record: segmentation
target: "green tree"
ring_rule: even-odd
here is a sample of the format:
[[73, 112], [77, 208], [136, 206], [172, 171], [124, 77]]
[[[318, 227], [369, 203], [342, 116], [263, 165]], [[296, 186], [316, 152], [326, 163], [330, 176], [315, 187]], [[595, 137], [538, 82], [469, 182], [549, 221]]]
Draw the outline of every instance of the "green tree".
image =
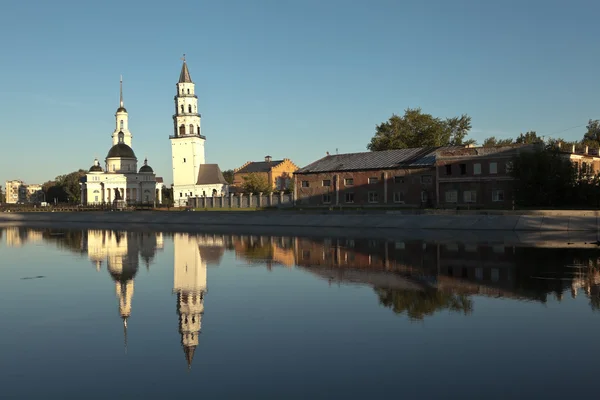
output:
[[173, 189], [169, 188], [165, 185], [163, 185], [161, 189], [162, 191], [162, 202], [164, 205], [171, 206], [174, 204], [173, 195]]
[[376, 132], [367, 147], [370, 151], [374, 151], [420, 147], [454, 145], [466, 144], [466, 137], [471, 127], [471, 118], [466, 115], [450, 118], [442, 119], [434, 117], [430, 114], [423, 113], [420, 108], [412, 109], [405, 109], [404, 116], [392, 115], [389, 120], [376, 126]]
[[222, 172], [224, 178], [227, 182], [229, 185], [233, 184], [234, 176], [234, 171], [230, 169]]
[[587, 126], [587, 131], [584, 135], [582, 140], [582, 144], [595, 149], [600, 147], [600, 120], [592, 120], [590, 119]]
[[538, 136], [535, 131], [529, 131], [524, 134], [522, 132], [517, 138], [515, 141], [516, 144], [530, 144], [537, 143], [542, 141], [542, 138], [538, 137]]
[[255, 173], [251, 173], [243, 178], [244, 180], [242, 187], [244, 192], [249, 193], [253, 193], [257, 194], [262, 192], [263, 194], [267, 194], [272, 192], [272, 188], [268, 180], [268, 178], [263, 175]]
[[59, 175], [52, 181], [48, 181], [42, 185], [42, 189], [45, 193], [46, 201], [52, 203], [56, 202], [81, 203], [81, 192], [80, 179], [86, 175], [87, 171], [81, 169], [65, 175]]
[[508, 146], [513, 144], [513, 140], [512, 138], [500, 139], [495, 138], [497, 137], [491, 136], [493, 137], [486, 138], [483, 143], [483, 147], [497, 147]]

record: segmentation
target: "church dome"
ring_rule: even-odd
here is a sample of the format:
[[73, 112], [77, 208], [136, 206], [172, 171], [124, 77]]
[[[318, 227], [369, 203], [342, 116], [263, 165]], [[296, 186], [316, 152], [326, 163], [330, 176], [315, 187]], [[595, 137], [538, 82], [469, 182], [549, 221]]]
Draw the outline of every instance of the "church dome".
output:
[[117, 143], [110, 149], [106, 158], [131, 158], [135, 159], [136, 157], [134, 151], [129, 146], [124, 143]]
[[145, 159], [144, 164], [141, 168], [140, 167], [139, 173], [153, 173], [153, 169], [147, 164], [147, 159]]
[[103, 172], [102, 166], [101, 168], [99, 165], [93, 165], [89, 170], [89, 172]]
[[124, 107], [120, 107], [117, 109], [117, 113], [122, 112], [128, 113], [127, 112], [127, 111]]

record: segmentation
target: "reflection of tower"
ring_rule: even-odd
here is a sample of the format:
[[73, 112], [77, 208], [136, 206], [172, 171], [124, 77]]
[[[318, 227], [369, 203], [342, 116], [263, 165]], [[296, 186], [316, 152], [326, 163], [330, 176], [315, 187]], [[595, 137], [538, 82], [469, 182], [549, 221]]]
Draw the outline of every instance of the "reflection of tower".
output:
[[191, 366], [194, 354], [198, 342], [198, 338], [201, 328], [201, 320], [204, 309], [204, 297], [207, 287], [207, 278], [206, 263], [201, 257], [197, 238], [186, 234], [175, 234], [174, 239], [174, 286], [173, 290], [177, 295], [178, 304], [177, 311], [179, 315], [179, 331], [181, 335], [181, 341], [189, 369]]

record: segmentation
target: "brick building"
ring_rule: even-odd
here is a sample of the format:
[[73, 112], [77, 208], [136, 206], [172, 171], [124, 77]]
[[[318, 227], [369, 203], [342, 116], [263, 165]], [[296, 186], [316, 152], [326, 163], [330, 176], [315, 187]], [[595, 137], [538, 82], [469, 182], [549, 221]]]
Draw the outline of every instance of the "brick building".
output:
[[281, 160], [272, 160], [272, 156], [266, 156], [264, 161], [256, 162], [249, 161], [240, 167], [234, 170], [233, 186], [238, 189], [242, 187], [244, 183], [244, 178], [252, 174], [256, 174], [265, 178], [271, 185], [273, 190], [283, 191], [289, 188], [293, 178], [293, 175], [298, 168], [290, 159], [285, 158]]
[[513, 184], [514, 178], [509, 174], [513, 157], [524, 151], [533, 151], [538, 145], [533, 143], [528, 145], [514, 145], [488, 148], [480, 147], [447, 148], [438, 150], [436, 158], [436, 191], [439, 201], [438, 206], [442, 208], [466, 207], [481, 208], [512, 208], [513, 194]]
[[322, 206], [326, 205], [337, 206], [386, 206], [395, 205], [401, 207], [431, 207], [436, 204], [435, 167], [437, 147], [428, 147], [333, 155], [329, 155], [300, 169], [294, 174], [297, 205]]

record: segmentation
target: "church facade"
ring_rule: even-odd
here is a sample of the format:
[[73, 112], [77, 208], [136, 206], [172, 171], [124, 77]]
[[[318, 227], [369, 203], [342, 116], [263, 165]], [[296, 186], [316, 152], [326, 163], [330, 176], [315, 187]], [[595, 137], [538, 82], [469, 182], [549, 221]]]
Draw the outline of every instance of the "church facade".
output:
[[174, 134], [170, 137], [172, 153], [173, 183], [173, 198], [175, 206], [187, 206], [189, 198], [201, 197], [222, 196], [228, 194], [228, 185], [220, 169], [218, 164], [205, 164], [205, 145], [206, 137], [202, 135], [201, 126], [201, 115], [198, 111], [198, 99], [195, 93], [195, 85], [191, 79], [188, 67], [184, 57], [181, 72], [177, 86], [177, 93], [174, 98], [175, 104], [175, 112], [173, 116], [174, 126]]
[[83, 205], [110, 204], [116, 206], [123, 206], [129, 204], [156, 204], [162, 202], [162, 178], [157, 178], [152, 168], [144, 160], [144, 164], [138, 171], [137, 164], [138, 160], [132, 148], [132, 136], [128, 126], [128, 114], [123, 101], [122, 78], [120, 84], [120, 105], [115, 114], [115, 129], [112, 134], [112, 145], [105, 159], [104, 169], [97, 159], [81, 182], [81, 197]]

